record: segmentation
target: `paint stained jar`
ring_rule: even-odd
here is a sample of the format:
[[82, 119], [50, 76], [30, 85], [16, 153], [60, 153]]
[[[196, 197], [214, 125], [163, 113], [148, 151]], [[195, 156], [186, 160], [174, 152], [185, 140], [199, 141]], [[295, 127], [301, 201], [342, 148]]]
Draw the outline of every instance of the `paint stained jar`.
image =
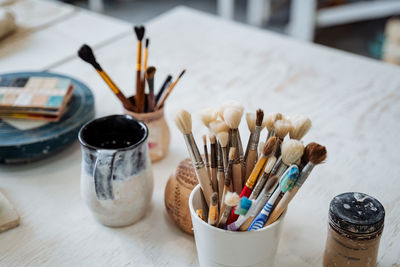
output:
[[113, 115], [93, 120], [84, 125], [79, 132], [79, 140], [81, 144], [82, 152], [81, 187], [81, 196], [96, 219], [103, 224], [108, 226], [117, 227], [133, 224], [142, 218], [146, 212], [152, 197], [153, 187], [153, 174], [147, 146], [148, 131], [145, 124], [128, 115]]
[[138, 113], [125, 109], [124, 108], [124, 113], [130, 115], [138, 120], [143, 122], [147, 126], [149, 131], [148, 142], [150, 158], [152, 162], [156, 162], [164, 158], [168, 151], [170, 143], [170, 133], [169, 128], [165, 119], [164, 112], [164, 108], [162, 108], [153, 112], [142, 113]]
[[381, 203], [373, 197], [362, 193], [352, 192], [341, 194], [335, 197], [330, 204], [328, 233], [323, 260], [323, 267], [343, 266], [362, 267], [368, 266], [373, 267], [377, 266], [377, 259], [380, 241], [384, 226], [385, 210]]

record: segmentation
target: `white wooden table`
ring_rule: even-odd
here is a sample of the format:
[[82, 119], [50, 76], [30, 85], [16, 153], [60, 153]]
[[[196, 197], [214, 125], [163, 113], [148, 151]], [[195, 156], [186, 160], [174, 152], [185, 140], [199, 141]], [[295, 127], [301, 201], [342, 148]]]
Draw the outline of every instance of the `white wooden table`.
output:
[[[400, 68], [319, 46], [304, 43], [278, 35], [226, 21], [185, 8], [177, 8], [146, 24], [151, 43], [149, 64], [157, 65], [156, 84], [160, 84], [167, 73], [177, 74], [182, 68], [187, 68], [187, 73], [168, 101], [166, 115], [171, 127], [172, 142], [168, 156], [161, 162], [154, 164], [155, 188], [151, 207], [145, 218], [133, 226], [122, 228], [108, 228], [96, 223], [80, 198], [79, 183], [81, 157], [79, 144], [76, 143], [52, 158], [28, 165], [0, 167], [0, 189], [14, 204], [21, 215], [21, 226], [0, 235], [0, 265], [11, 266], [126, 266], [198, 266], [194, 238], [181, 232], [168, 217], [163, 204], [164, 188], [169, 175], [180, 160], [188, 156], [181, 134], [173, 125], [172, 114], [181, 107], [193, 112], [194, 121], [193, 130], [198, 139], [205, 130], [196, 114], [204, 107], [221, 103], [227, 96], [243, 102], [249, 112], [261, 107], [266, 111], [280, 111], [286, 114], [302, 113], [311, 116], [314, 126], [304, 142], [316, 141], [328, 147], [328, 163], [316, 168], [288, 211], [275, 266], [321, 266], [327, 227], [328, 202], [337, 194], [348, 191], [360, 191], [376, 197], [386, 207], [386, 222], [379, 255], [380, 266], [400, 266], [400, 215], [398, 137], [400, 130]], [[134, 35], [130, 32], [117, 34], [102, 42], [95, 38], [105, 37], [103, 31], [88, 27], [82, 22], [80, 32], [89, 32], [99, 62], [126, 94], [133, 92], [136, 43]], [[78, 46], [74, 44], [52, 56], [56, 66], [51, 63], [23, 66], [27, 68], [47, 69], [76, 77], [89, 85], [95, 94], [97, 116], [121, 112], [118, 102], [92, 68], [77, 58], [72, 56]], [[8, 56], [11, 70], [19, 70], [20, 53], [30, 53], [18, 51]], [[128, 25], [101, 17], [100, 21], [106, 25], [116, 24], [123, 28]], [[97, 17], [91, 13], [75, 9], [74, 16]], [[73, 16], [50, 26], [66, 31], [59, 23], [73, 22]], [[76, 36], [75, 43], [86, 41], [86, 35]], [[1, 45], [0, 54], [11, 47]], [[7, 70], [7, 64], [0, 63], [1, 71]], [[247, 126], [242, 122], [242, 133], [246, 133]], [[46, 55], [37, 54], [46, 61]]]

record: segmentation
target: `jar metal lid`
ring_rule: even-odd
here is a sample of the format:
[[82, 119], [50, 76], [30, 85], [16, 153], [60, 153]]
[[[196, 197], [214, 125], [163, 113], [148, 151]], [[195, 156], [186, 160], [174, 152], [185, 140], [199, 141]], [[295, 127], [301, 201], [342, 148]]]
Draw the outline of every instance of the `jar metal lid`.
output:
[[347, 192], [334, 197], [330, 204], [329, 217], [330, 221], [340, 229], [356, 234], [368, 234], [376, 232], [383, 228], [385, 213], [384, 208], [380, 202], [374, 198], [366, 194], [355, 192]]

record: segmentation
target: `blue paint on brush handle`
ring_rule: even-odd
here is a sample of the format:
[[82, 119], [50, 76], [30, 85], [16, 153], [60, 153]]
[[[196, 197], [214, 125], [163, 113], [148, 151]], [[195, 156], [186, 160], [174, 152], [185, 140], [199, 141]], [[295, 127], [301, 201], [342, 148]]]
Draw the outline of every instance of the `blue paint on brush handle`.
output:
[[248, 230], [249, 231], [259, 230], [259, 229], [263, 228], [271, 212], [273, 205], [267, 202], [263, 209], [255, 218], [250, 226]]

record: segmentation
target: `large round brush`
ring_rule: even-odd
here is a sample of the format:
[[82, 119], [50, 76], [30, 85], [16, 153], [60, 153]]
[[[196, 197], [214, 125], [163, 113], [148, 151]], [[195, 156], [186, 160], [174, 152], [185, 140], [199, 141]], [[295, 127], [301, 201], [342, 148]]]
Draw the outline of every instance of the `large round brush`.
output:
[[184, 110], [180, 110], [175, 114], [174, 120], [178, 128], [182, 133], [184, 137], [191, 160], [193, 165], [203, 193], [208, 206], [210, 205], [210, 198], [213, 191], [211, 183], [208, 177], [207, 171], [202, 158], [200, 154], [192, 133], [192, 125], [191, 114]]
[[272, 136], [274, 135], [274, 123], [278, 120], [279, 120], [283, 119], [283, 115], [280, 113], [270, 113], [265, 117], [265, 121], [266, 127], [268, 131], [268, 134], [267, 139]]
[[290, 191], [285, 193], [283, 197], [280, 201], [276, 206], [273, 211], [270, 215], [266, 225], [272, 224], [274, 222], [278, 219], [287, 207], [290, 202], [304, 183], [308, 177], [315, 166], [322, 163], [327, 157], [327, 152], [325, 147], [316, 143], [311, 143], [306, 146], [302, 159], [302, 162], [308, 162], [302, 170], [298, 179], [294, 186], [294, 188]]

